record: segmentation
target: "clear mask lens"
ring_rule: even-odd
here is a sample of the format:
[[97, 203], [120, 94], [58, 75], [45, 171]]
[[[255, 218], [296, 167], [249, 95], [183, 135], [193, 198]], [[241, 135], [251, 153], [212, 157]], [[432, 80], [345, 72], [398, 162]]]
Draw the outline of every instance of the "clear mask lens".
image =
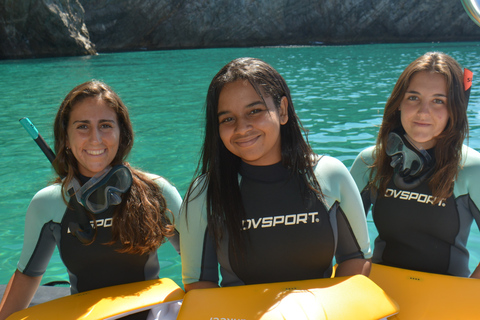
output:
[[81, 204], [89, 211], [95, 214], [101, 213], [107, 210], [112, 205], [116, 205], [120, 204], [122, 200], [121, 195], [127, 192], [131, 186], [133, 180], [130, 170], [126, 167], [122, 165], [118, 165], [114, 167], [108, 167], [103, 171], [98, 173], [84, 184], [81, 188], [74, 178], [73, 185], [77, 201]]

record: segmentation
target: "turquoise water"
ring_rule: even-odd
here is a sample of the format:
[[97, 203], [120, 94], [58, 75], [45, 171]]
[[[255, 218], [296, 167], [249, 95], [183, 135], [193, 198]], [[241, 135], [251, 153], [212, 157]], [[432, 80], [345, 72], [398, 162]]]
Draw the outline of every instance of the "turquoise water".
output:
[[[52, 144], [52, 124], [57, 108], [69, 90], [78, 84], [91, 79], [104, 80], [116, 90], [130, 109], [136, 136], [135, 145], [129, 160], [133, 165], [166, 177], [184, 194], [196, 167], [202, 135], [203, 116], [202, 109], [208, 84], [217, 71], [230, 60], [243, 56], [257, 57], [273, 65], [285, 78], [290, 87], [298, 114], [309, 131], [309, 140], [316, 153], [338, 157], [349, 168], [359, 151], [374, 143], [384, 106], [396, 80], [406, 65], [423, 53], [434, 50], [446, 52], [475, 73], [469, 108], [470, 134], [469, 145], [480, 151], [480, 60], [480, 42], [435, 44], [429, 43], [320, 47], [287, 47], [214, 49], [103, 54], [92, 57], [0, 61], [0, 148], [1, 152], [0, 177], [0, 284], [7, 283], [16, 266], [22, 248], [24, 216], [31, 197], [54, 177], [48, 161], [18, 122], [21, 117], [29, 117], [48, 143]], [[169, 277], [181, 284], [181, 271], [180, 260], [169, 244], [160, 247], [161, 277]], [[66, 271], [57, 254], [55, 254], [42, 281], [67, 280]], [[472, 253], [471, 268], [475, 267], [480, 258], [480, 236], [475, 226], [468, 245]], [[374, 224], [369, 222], [372, 241], [375, 235]]]

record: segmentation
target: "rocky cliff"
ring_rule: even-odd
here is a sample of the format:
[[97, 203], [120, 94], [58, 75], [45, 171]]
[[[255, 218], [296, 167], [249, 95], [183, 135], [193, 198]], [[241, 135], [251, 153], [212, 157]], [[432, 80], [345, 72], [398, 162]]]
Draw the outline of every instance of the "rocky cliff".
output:
[[138, 0], [0, 0], [0, 58], [13, 58], [93, 54], [96, 50], [103, 52], [211, 47], [319, 44], [336, 44], [402, 42], [459, 41], [480, 41], [480, 29], [468, 16], [459, 0], [339, 0]]
[[87, 28], [84, 22], [84, 9], [77, 0], [0, 0], [0, 58], [20, 58], [85, 55], [96, 54], [95, 45], [90, 41]]

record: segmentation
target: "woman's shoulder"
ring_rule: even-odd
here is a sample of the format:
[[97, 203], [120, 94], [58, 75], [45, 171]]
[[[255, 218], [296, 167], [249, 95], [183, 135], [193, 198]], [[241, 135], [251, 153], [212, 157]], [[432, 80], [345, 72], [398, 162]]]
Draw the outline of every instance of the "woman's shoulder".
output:
[[316, 162], [316, 170], [330, 168], [337, 168], [343, 166], [344, 166], [342, 162], [336, 158], [331, 156], [324, 155], [320, 156], [317, 155]]
[[33, 217], [37, 220], [52, 220], [56, 222], [60, 221], [66, 208], [66, 204], [62, 195], [62, 185], [59, 183], [55, 183], [44, 188], [40, 190], [36, 193], [32, 199], [27, 211], [27, 217]]
[[476, 165], [480, 164], [480, 153], [474, 149], [468, 146], [464, 145], [463, 144], [462, 151], [462, 164], [465, 165]]
[[356, 159], [360, 159], [365, 163], [370, 164], [374, 162], [374, 156], [375, 146], [371, 146], [364, 149], [357, 155]]
[[147, 172], [142, 172], [147, 178], [151, 180], [158, 185], [161, 191], [164, 196], [169, 196], [171, 193], [171, 195], [176, 197], [178, 193], [178, 191], [176, 187], [169, 181], [165, 178], [159, 175]]
[[354, 199], [352, 198], [347, 198], [347, 195], [350, 195], [350, 190], [356, 192], [357, 188], [351, 175], [345, 165], [338, 159], [328, 156], [322, 156], [319, 160], [314, 172], [317, 180], [325, 197], [326, 204], [331, 207], [335, 201], [346, 204], [351, 203], [349, 199]]
[[210, 176], [206, 173], [202, 174], [194, 179], [190, 186], [188, 190], [189, 198], [192, 199], [198, 198], [200, 195], [205, 196], [206, 194], [206, 190], [208, 186], [208, 176]]
[[49, 185], [38, 191], [37, 191], [32, 200], [33, 201], [53, 201], [58, 199], [62, 199], [62, 187], [61, 183], [55, 183], [50, 185]]
[[335, 176], [344, 175], [349, 174], [348, 170], [344, 164], [338, 159], [327, 155], [318, 156], [318, 160], [314, 169], [314, 173], [317, 177], [317, 178], [321, 176], [326, 178], [327, 177], [331, 178]]
[[474, 149], [465, 145], [463, 145], [462, 152], [462, 158], [460, 163], [459, 172], [459, 176], [465, 175], [469, 175], [470, 176], [475, 174], [480, 171], [480, 153]]
[[170, 184], [165, 178], [159, 175], [148, 172], [140, 172], [142, 173], [149, 179], [153, 181], [157, 184], [159, 185]]
[[374, 162], [374, 158], [375, 146], [370, 147], [366, 148], [359, 153], [355, 159], [350, 170], [350, 172], [355, 179], [358, 185], [360, 179], [368, 179], [368, 174]]
[[151, 173], [147, 172], [141, 172], [143, 176], [147, 179], [149, 179], [155, 183], [159, 188], [162, 195], [165, 199], [167, 203], [168, 209], [176, 216], [181, 207], [182, 198], [178, 191], [176, 187], [165, 178], [156, 174]]
[[470, 194], [475, 203], [479, 203], [480, 200], [476, 198], [480, 193], [480, 153], [472, 148], [471, 148], [463, 144], [462, 153], [462, 158], [459, 167], [458, 175], [456, 179], [454, 188], [454, 192], [457, 196], [468, 193]]
[[148, 179], [152, 181], [158, 185], [161, 189], [162, 190], [166, 188], [175, 188], [167, 179], [159, 175], [153, 173], [136, 170], [143, 175]]

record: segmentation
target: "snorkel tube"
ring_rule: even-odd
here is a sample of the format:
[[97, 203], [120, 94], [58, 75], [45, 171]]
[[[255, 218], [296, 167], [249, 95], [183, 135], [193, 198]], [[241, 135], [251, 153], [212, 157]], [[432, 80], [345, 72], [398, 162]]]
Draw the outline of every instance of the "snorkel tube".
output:
[[[26, 117], [19, 120], [22, 125], [32, 138], [37, 144], [52, 164], [55, 158], [55, 154], [45, 141], [31, 121]], [[69, 227], [71, 233], [81, 242], [85, 244], [91, 243], [95, 235], [94, 229], [92, 227], [90, 223], [87, 221], [82, 224], [86, 227], [81, 228], [79, 223], [70, 222]], [[75, 211], [78, 215], [77, 219], [81, 221], [86, 219], [80, 214], [81, 210], [81, 205], [74, 204], [76, 210]]]
[[40, 148], [46, 156], [52, 164], [55, 158], [55, 155], [51, 148], [48, 145], [31, 121], [26, 117], [24, 117], [19, 120], [21, 124]]

